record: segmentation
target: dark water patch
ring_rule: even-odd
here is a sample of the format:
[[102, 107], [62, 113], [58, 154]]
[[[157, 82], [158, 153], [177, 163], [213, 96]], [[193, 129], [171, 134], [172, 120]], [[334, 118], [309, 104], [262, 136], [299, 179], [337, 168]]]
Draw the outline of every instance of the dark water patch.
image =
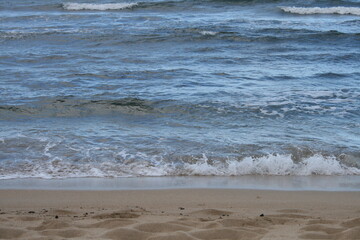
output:
[[78, 78], [85, 79], [89, 78], [102, 79], [112, 79], [116, 76], [104, 75], [106, 74], [87, 73], [75, 73], [73, 74], [68, 74], [64, 76], [61, 77], [64, 78], [70, 78], [68, 79], [74, 78]]
[[351, 76], [351, 74], [344, 74], [333, 72], [326, 72], [328, 73], [323, 73], [317, 74], [313, 77], [315, 78], [326, 79], [341, 79], [346, 78]]
[[360, 53], [359, 53], [353, 52], [355, 53], [347, 54], [339, 54], [334, 56], [334, 61], [340, 61], [338, 62], [346, 61], [353, 62], [360, 61]]
[[241, 65], [250, 64], [251, 62], [251, 60], [247, 58], [231, 57], [223, 57], [216, 56], [212, 57], [205, 57], [201, 59], [202, 62], [210, 64], [218, 64], [235, 65]]
[[[183, 77], [190, 76], [196, 76], [197, 73], [185, 68], [175, 68], [173, 69], [145, 69], [130, 71], [100, 71], [84, 73], [79, 72], [62, 75], [61, 74], [60, 78], [67, 80], [75, 81], [76, 83], [80, 82], [95, 81], [93, 84], [97, 86], [102, 86], [109, 85], [109, 87], [116, 85], [124, 88], [129, 87], [135, 84], [139, 81], [148, 81], [150, 86], [153, 81], [159, 80], [165, 81], [169, 81]], [[125, 82], [128, 80], [135, 81], [130, 84]], [[135, 63], [142, 62], [141, 60], [135, 61], [134, 59]], [[130, 60], [125, 59], [126, 63]], [[143, 62], [148, 63], [145, 59]], [[165, 84], [165, 82], [162, 83]]]
[[197, 53], [208, 53], [217, 52], [221, 52], [221, 50], [215, 47], [200, 47], [193, 50], [193, 51]]
[[[154, 112], [150, 102], [144, 100], [133, 98], [127, 98], [116, 100], [86, 100], [66, 99], [46, 100], [31, 104], [15, 106], [0, 106], [0, 119], [7, 119], [18, 118], [19, 116], [28, 117], [33, 117], [37, 118], [42, 117], [80, 117], [98, 115], [125, 114], [144, 114]], [[15, 114], [15, 116], [11, 115]]]
[[[280, 49], [278, 48], [271, 48], [266, 50], [270, 53], [273, 60], [275, 59], [288, 62], [290, 61], [294, 63], [298, 62], [307, 63], [311, 64], [315, 62], [320, 63], [334, 64], [341, 65], [353, 65], [355, 61], [360, 61], [360, 54], [354, 52], [354, 53], [331, 52], [328, 52], [320, 50], [319, 52], [315, 51], [310, 51], [299, 48], [300, 49], [294, 49], [285, 47]], [[343, 74], [342, 78], [343, 77], [356, 77], [358, 73], [355, 72], [351, 73]]]
[[208, 32], [211, 34], [206, 34], [206, 31], [197, 31], [204, 35], [200, 38], [194, 34], [195, 39], [200, 40], [217, 39], [225, 41], [238, 42], [266, 43], [282, 43], [297, 42], [302, 43], [309, 42], [314, 43], [324, 44], [328, 42], [332, 42], [332, 44], [338, 45], [344, 42], [356, 46], [360, 39], [360, 35], [352, 33], [344, 33], [336, 31], [321, 32], [305, 30], [289, 29], [280, 29], [277, 28], [273, 29], [263, 29], [255, 31], [251, 31], [246, 34], [228, 31], [214, 31]]
[[71, 57], [64, 54], [60, 55], [60, 54], [49, 55], [43, 56], [45, 55], [40, 55], [30, 54], [25, 57], [25, 55], [23, 58], [19, 58], [15, 61], [19, 64], [48, 64], [57, 63], [60, 61], [64, 61], [69, 59]]
[[[71, 41], [71, 36], [73, 36], [79, 34], [85, 34], [87, 30], [81, 31], [83, 30], [73, 30], [59, 29], [57, 28], [53, 30], [52, 30], [48, 28], [46, 30], [36, 29], [38, 30], [30, 31], [17, 30], [11, 31], [6, 31], [0, 32], [0, 39], [7, 40], [44, 40], [51, 41], [55, 43], [60, 41], [62, 40], [58, 37], [62, 37], [68, 42]], [[67, 39], [63, 37], [65, 37], [69, 38]]]
[[296, 80], [296, 77], [289, 75], [276, 75], [274, 76], [264, 76], [262, 79], [265, 81], [270, 81], [268, 80], [275, 81], [283, 81]]
[[360, 20], [358, 19], [354, 19], [356, 20], [348, 20], [341, 23], [340, 25], [351, 27], [354, 26], [354, 27], [358, 27], [360, 23]]
[[338, 45], [344, 42], [351, 44], [355, 46], [360, 40], [360, 35], [356, 33], [348, 33], [340, 32], [335, 30], [325, 31], [316, 31], [304, 29], [280, 28], [264, 28], [266, 29], [261, 29], [255, 32], [262, 35], [257, 36], [260, 39], [264, 39], [270, 41], [281, 41], [286, 42], [290, 41], [301, 42], [308, 42], [324, 44], [330, 43], [334, 45]]
[[[198, 43], [206, 43], [223, 42], [234, 43], [238, 42], [249, 43], [268, 43], [273, 44], [289, 42], [324, 44], [331, 42], [336, 45], [345, 43], [351, 46], [355, 46], [360, 40], [360, 34], [347, 33], [343, 33], [335, 31], [321, 32], [300, 30], [288, 29], [263, 29], [245, 32], [233, 29], [229, 26], [223, 25], [209, 27], [208, 25], [203, 25], [205, 26], [177, 28], [173, 26], [164, 26], [156, 28], [150, 28], [142, 30], [133, 29], [130, 31], [125, 32], [120, 28], [111, 29], [107, 28], [95, 30], [88, 28], [70, 29], [58, 27], [51, 28], [37, 29], [32, 31], [24, 30], [12, 30], [0, 32], [0, 39], [9, 41], [14, 40], [24, 40], [41, 41], [50, 44], [66, 44], [70, 42], [75, 43], [80, 41], [92, 48], [96, 48], [128, 45], [159, 43], [165, 42], [171, 44], [176, 42], [187, 43], [190, 41]], [[203, 47], [203, 49], [209, 49], [209, 47]]]
[[[167, 117], [171, 119], [182, 119], [185, 121], [193, 121], [208, 122], [209, 124], [219, 118], [225, 122], [218, 127], [225, 127], [235, 121], [251, 119], [286, 119], [327, 116], [335, 116], [342, 118], [359, 110], [359, 106], [354, 103], [359, 100], [359, 96], [356, 92], [343, 89], [340, 91], [307, 91], [294, 95], [289, 93], [280, 95], [277, 99], [271, 98], [260, 101], [254, 101], [260, 96], [246, 94], [240, 95], [235, 92], [226, 90], [226, 84], [210, 82], [182, 81], [182, 83], [173, 85], [177, 89], [192, 88], [201, 88], [218, 89], [216, 95], [218, 100], [196, 102], [194, 97], [192, 102], [183, 100], [160, 99], [147, 100], [140, 98], [118, 98], [105, 100], [99, 99], [53, 98], [16, 105], [2, 105], [0, 108], [0, 119], [7, 120], [23, 117], [37, 118], [48, 117], [60, 118], [73, 117], [102, 116], [132, 115], [137, 116]], [[279, 76], [266, 77], [266, 81], [283, 82], [295, 80], [290, 76]], [[107, 86], [99, 84], [95, 88], [106, 90], [112, 90], [121, 86], [113, 85]], [[240, 100], [236, 102], [228, 102], [220, 101], [220, 98], [227, 98], [237, 96]], [[201, 99], [203, 94], [209, 93], [198, 93], [194, 95]], [[231, 79], [231, 76], [224, 76]]]

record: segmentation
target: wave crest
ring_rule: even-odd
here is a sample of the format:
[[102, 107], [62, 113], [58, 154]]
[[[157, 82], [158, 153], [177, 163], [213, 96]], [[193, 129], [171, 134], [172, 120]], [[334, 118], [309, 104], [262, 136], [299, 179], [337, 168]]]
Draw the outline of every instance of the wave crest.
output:
[[318, 7], [281, 7], [279, 8], [285, 12], [296, 14], [304, 15], [319, 14], [330, 14], [349, 15], [360, 15], [360, 8], [358, 7], [328, 7], [324, 8]]
[[293, 160], [293, 155], [270, 154], [260, 157], [246, 157], [241, 160], [229, 159], [225, 161], [211, 160], [204, 154], [200, 157], [195, 158], [190, 162], [169, 162], [162, 157], [149, 156], [145, 154], [140, 154], [132, 155], [123, 151], [117, 154], [123, 161], [113, 161], [109, 160], [100, 163], [92, 162], [77, 164], [66, 161], [60, 157], [50, 158], [47, 162], [39, 161], [28, 161], [16, 164], [6, 164], [0, 167], [0, 179], [27, 178], [43, 178], [47, 179], [77, 177], [128, 177], [151, 176], [237, 176], [252, 175], [283, 176], [336, 175], [360, 175], [360, 169], [355, 166], [348, 166], [342, 163], [334, 156], [324, 156], [320, 154], [316, 154], [302, 159], [298, 162]]
[[77, 11], [82, 10], [96, 10], [100, 11], [109, 10], [114, 10], [129, 9], [133, 7], [138, 5], [138, 3], [111, 3], [101, 4], [83, 3], [64, 3], [63, 6], [64, 9], [67, 10]]

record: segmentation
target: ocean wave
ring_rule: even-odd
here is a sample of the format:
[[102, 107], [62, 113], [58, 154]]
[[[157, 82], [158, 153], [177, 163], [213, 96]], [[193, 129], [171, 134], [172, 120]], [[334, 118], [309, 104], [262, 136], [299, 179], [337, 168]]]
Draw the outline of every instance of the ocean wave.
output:
[[2, 31], [0, 31], [0, 39], [9, 40], [18, 40], [31, 39], [35, 40], [37, 38], [49, 37], [55, 35], [62, 36], [60, 35], [65, 35], [68, 37], [71, 35], [83, 34], [87, 34], [91, 32], [90, 30], [84, 29], [78, 29], [66, 30], [57, 28], [51, 29], [52, 28], [48, 28], [39, 31], [23, 30]]
[[[46, 162], [39, 162], [29, 161], [15, 164], [8, 164], [5, 166], [0, 166], [0, 179], [27, 178], [41, 178], [50, 179], [54, 178], [85, 177], [130, 177], [153, 176], [233, 176], [256, 175], [285, 176], [334, 175], [360, 175], [360, 169], [355, 166], [348, 166], [342, 163], [334, 156], [324, 156], [320, 154], [316, 154], [302, 159], [298, 162], [293, 160], [292, 154], [286, 155], [269, 154], [261, 157], [246, 157], [241, 160], [232, 159], [216, 161], [208, 158], [205, 154], [196, 158], [192, 158], [191, 162], [187, 161], [179, 162], [167, 162], [161, 157], [153, 157], [142, 154], [132, 155], [123, 151], [117, 154], [123, 157], [121, 162], [108, 161], [100, 162], [92, 162], [86, 161], [82, 164], [68, 162], [58, 157]], [[143, 160], [145, 156], [148, 160]]]
[[[23, 118], [40, 118], [47, 117], [56, 118], [97, 116], [134, 115], [142, 116], [147, 115], [154, 117], [158, 116], [163, 117], [170, 116], [172, 119], [186, 116], [190, 119], [202, 119], [215, 118], [219, 116], [226, 117], [257, 118], [275, 118], [294, 117], [294, 115], [327, 115], [346, 116], [351, 112], [358, 112], [359, 108], [356, 104], [359, 94], [355, 91], [347, 89], [332, 91], [322, 91], [318, 90], [314, 91], [304, 91], [297, 94], [297, 101], [293, 101], [282, 97], [270, 99], [266, 98], [259, 102], [253, 102], [248, 94], [249, 101], [235, 102], [210, 101], [196, 102], [189, 102], [172, 99], [155, 100], [139, 98], [93, 99], [78, 99], [73, 97], [49, 98], [21, 104], [5, 105], [0, 105], [0, 120], [17, 120]], [[322, 78], [343, 78], [348, 76], [331, 72], [313, 75], [313, 78], [317, 79]], [[101, 78], [106, 78], [108, 75], [87, 74], [86, 76]], [[292, 96], [290, 91], [287, 95]]]
[[82, 10], [96, 10], [100, 11], [111, 10], [115, 10], [130, 9], [138, 5], [138, 3], [106, 3], [102, 4], [86, 3], [64, 3], [63, 6], [64, 9], [67, 10], [77, 11]]
[[124, 98], [122, 99], [106, 100], [64, 99], [46, 100], [27, 105], [13, 105], [9, 106], [5, 105], [0, 106], [0, 119], [4, 118], [7, 119], [13, 117], [11, 115], [28, 117], [32, 116], [41, 117], [78, 117], [96, 115], [109, 115], [117, 113], [132, 114], [149, 113], [154, 109], [150, 106], [151, 102], [135, 98]]
[[80, 38], [90, 44], [98, 44], [117, 47], [121, 44], [141, 44], [145, 43], [174, 42], [205, 42], [212, 38], [216, 40], [231, 42], [244, 43], [256, 42], [261, 43], [266, 42], [271, 43], [292, 41], [301, 43], [308, 42], [323, 44], [326, 42], [334, 41], [338, 42], [343, 41], [354, 42], [358, 41], [360, 37], [360, 33], [342, 32], [336, 30], [322, 31], [305, 29], [283, 28], [261, 28], [252, 33], [248, 33], [232, 31], [228, 31], [227, 27], [221, 27], [217, 26], [207, 27], [200, 26], [196, 27], [183, 27], [175, 28], [171, 26], [152, 29], [147, 29], [144, 31], [133, 31], [125, 32], [115, 28], [107, 28], [96, 30], [87, 27], [70, 29], [64, 28], [55, 28], [25, 29], [20, 29], [0, 31], [0, 40], [5, 40], [12, 41], [28, 39], [33, 41], [40, 40], [53, 41], [53, 36], [55, 35], [60, 38], [63, 37], [67, 40], [74, 40]]
[[330, 14], [349, 15], [360, 15], [360, 8], [358, 7], [278, 7], [285, 12], [303, 15], [322, 14]]

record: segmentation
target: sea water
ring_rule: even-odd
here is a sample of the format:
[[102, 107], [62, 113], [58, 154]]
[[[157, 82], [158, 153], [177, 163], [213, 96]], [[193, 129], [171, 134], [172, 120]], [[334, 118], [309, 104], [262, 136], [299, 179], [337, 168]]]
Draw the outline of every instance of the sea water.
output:
[[130, 0], [126, 1], [112, 0], [0, 0], [0, 179], [33, 178], [177, 176], [308, 175], [360, 175], [360, 1], [354, 0], [170, 0]]

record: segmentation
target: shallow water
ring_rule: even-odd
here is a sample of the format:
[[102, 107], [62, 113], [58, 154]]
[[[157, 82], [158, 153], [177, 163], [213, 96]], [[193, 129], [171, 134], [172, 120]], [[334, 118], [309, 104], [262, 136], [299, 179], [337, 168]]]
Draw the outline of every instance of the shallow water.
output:
[[189, 176], [183, 177], [176, 176], [174, 177], [144, 177], [122, 178], [76, 178], [54, 179], [39, 179], [35, 178], [27, 179], [14, 179], [2, 180], [0, 183], [0, 189], [15, 189], [38, 190], [102, 190], [106, 191], [119, 190], [144, 190], [167, 189], [244, 189], [265, 190], [288, 191], [359, 191], [360, 187], [360, 176], [270, 176], [248, 175], [247, 176], [227, 177], [206, 176], [198, 177]]
[[34, 1], [0, 1], [0, 179], [38, 177], [47, 178], [205, 175], [225, 176], [234, 175], [360, 175], [360, 1], [281, 1], [249, 0], [229, 1], [193, 0], [171, 1], [148, 0], [142, 1]]

